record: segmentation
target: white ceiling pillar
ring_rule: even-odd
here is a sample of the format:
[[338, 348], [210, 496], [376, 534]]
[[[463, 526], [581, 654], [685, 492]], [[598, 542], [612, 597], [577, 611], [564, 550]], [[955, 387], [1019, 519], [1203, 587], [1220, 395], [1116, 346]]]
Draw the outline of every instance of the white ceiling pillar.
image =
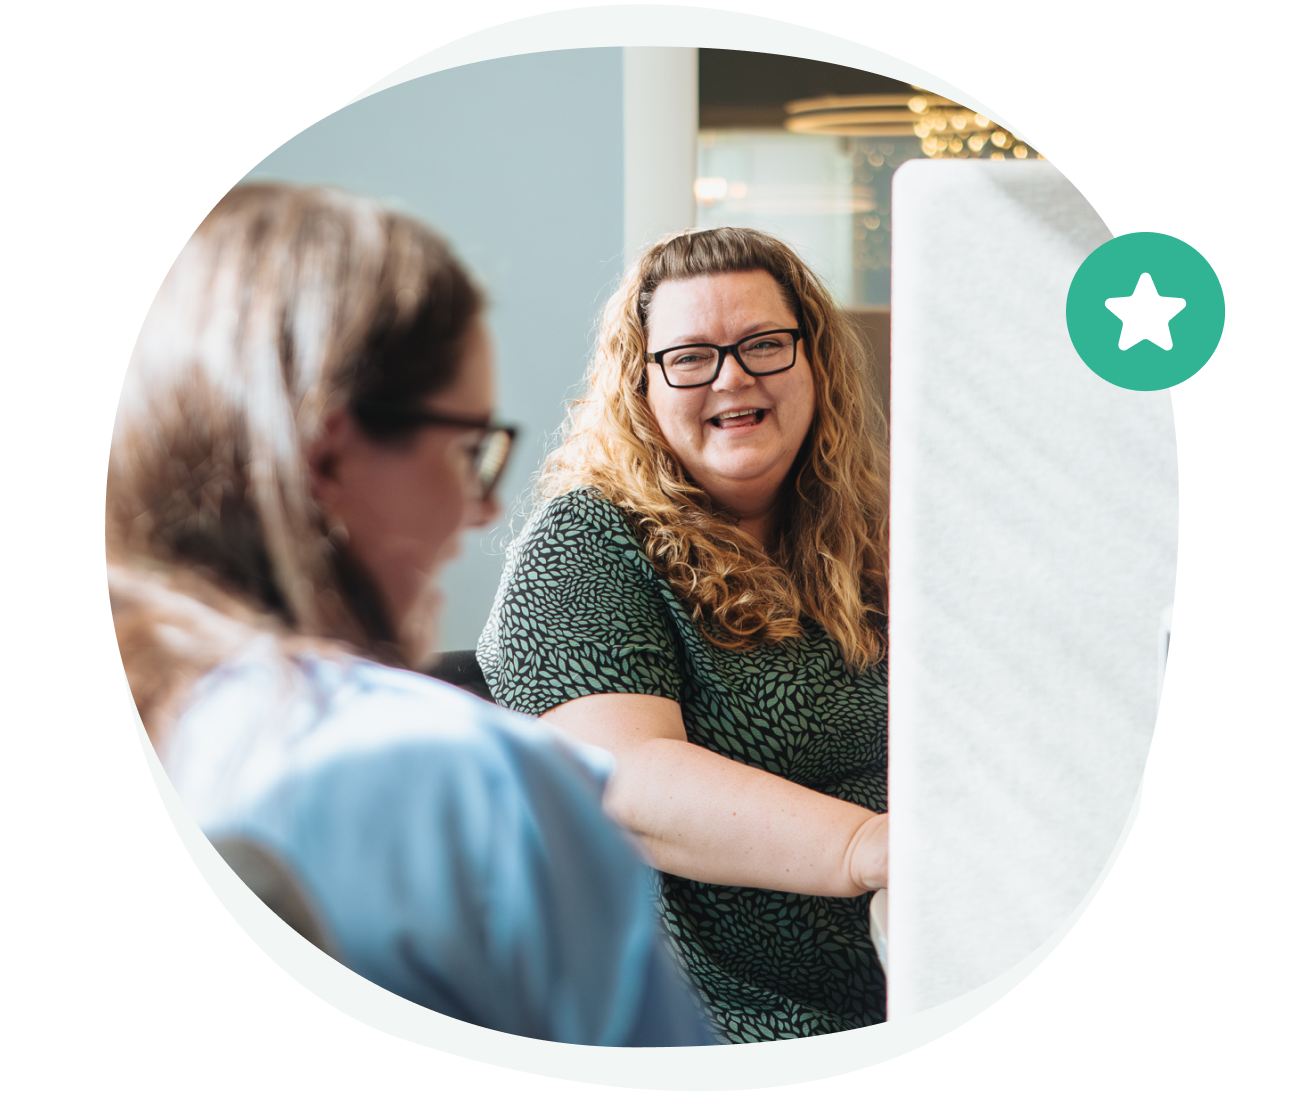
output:
[[698, 50], [694, 48], [624, 47], [623, 52], [624, 183], [624, 256], [626, 261], [665, 234], [693, 227], [695, 219], [694, 187], [698, 122]]

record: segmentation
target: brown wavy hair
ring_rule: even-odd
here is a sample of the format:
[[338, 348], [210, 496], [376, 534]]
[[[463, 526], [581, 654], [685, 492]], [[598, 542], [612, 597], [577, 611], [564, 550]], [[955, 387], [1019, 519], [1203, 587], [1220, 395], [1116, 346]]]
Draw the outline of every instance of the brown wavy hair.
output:
[[[605, 309], [583, 396], [571, 405], [560, 445], [549, 455], [537, 485], [543, 501], [579, 488], [593, 488], [627, 513], [640, 533], [646, 553], [715, 645], [730, 649], [745, 649], [802, 635], [801, 617], [817, 620], [838, 643], [848, 666], [860, 670], [883, 659], [888, 598], [888, 458], [885, 416], [866, 383], [866, 350], [820, 280], [785, 243], [752, 228], [720, 228], [675, 234], [650, 247], [629, 270]], [[659, 284], [715, 274], [766, 271], [777, 283], [804, 331], [817, 400], [812, 426], [785, 485], [773, 545], [764, 546], [716, 508], [707, 493], [692, 482], [666, 441], [647, 400], [647, 315]]]

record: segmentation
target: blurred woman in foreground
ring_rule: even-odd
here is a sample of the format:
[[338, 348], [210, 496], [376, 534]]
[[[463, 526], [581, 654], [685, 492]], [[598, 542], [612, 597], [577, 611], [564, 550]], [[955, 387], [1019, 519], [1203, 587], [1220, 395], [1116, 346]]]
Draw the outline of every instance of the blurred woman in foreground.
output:
[[538, 725], [399, 667], [421, 666], [433, 648], [435, 574], [457, 551], [460, 531], [495, 519], [494, 491], [512, 436], [493, 423], [492, 363], [479, 293], [440, 239], [421, 224], [364, 200], [319, 190], [255, 184], [233, 190], [206, 218], [171, 270], [146, 320], [126, 380], [109, 462], [107, 537], [112, 608], [130, 685], [148, 733], [181, 797], [209, 838], [246, 840], [295, 877], [330, 952], [356, 972], [409, 1000], [472, 1023], [536, 1038], [588, 1044], [672, 1045], [708, 1042], [692, 1001], [669, 966], [657, 937], [646, 872], [621, 834], [600, 813], [605, 758], [561, 741]]

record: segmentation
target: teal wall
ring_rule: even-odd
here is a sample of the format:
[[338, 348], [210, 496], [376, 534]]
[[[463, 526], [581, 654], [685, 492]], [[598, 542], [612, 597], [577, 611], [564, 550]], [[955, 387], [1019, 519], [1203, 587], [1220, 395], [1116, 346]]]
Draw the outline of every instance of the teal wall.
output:
[[461, 558], [444, 572], [445, 603], [441, 648], [473, 648], [495, 593], [509, 519], [582, 377], [598, 310], [620, 275], [623, 229], [622, 52], [615, 48], [548, 52], [493, 60], [429, 75], [373, 95], [340, 110], [296, 136], [260, 163], [246, 178], [332, 185], [377, 197], [430, 222], [447, 237], [487, 289], [498, 354], [500, 419], [523, 425], [521, 444], [502, 489], [508, 515], [496, 529], [466, 536]]
[[[388, 201], [437, 225], [486, 287], [499, 361], [499, 417], [523, 426], [519, 451], [502, 490], [509, 515], [517, 506], [581, 378], [598, 309], [619, 276], [623, 241], [623, 62], [620, 49], [578, 49], [487, 61], [422, 77], [339, 110], [33, 110], [0, 112], [0, 132], [11, 164], [15, 231], [64, 314], [65, 393], [91, 469], [103, 476], [118, 394], [139, 326], [174, 255], [220, 196], [246, 174], [345, 187]], [[508, 518], [495, 530], [466, 538], [461, 558], [447, 570], [442, 647], [474, 647], [497, 586]]]
[[[14, 230], [64, 313], [65, 392], [91, 468], [103, 476], [118, 394], [139, 326], [170, 263], [213, 204], [245, 174], [346, 187], [388, 201], [437, 225], [486, 287], [499, 361], [499, 417], [523, 426], [519, 453], [503, 486], [503, 502], [513, 511], [581, 379], [598, 308], [619, 277], [623, 239], [623, 62], [620, 49], [579, 49], [506, 58], [427, 75], [336, 111], [231, 110], [37, 110], [0, 112], [0, 132], [12, 166]], [[448, 569], [442, 647], [473, 647], [497, 587], [506, 522], [493, 531], [466, 538], [462, 557]]]

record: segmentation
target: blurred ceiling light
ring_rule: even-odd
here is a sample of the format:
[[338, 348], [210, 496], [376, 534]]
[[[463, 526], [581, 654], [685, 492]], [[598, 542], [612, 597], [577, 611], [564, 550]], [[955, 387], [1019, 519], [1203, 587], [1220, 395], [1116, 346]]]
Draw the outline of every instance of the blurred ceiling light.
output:
[[[880, 93], [850, 96], [830, 95], [792, 101], [786, 104], [785, 128], [790, 132], [857, 137], [891, 137], [914, 136], [921, 139], [922, 153], [931, 158], [981, 158], [990, 140], [997, 149], [1025, 148], [1024, 152], [1014, 152], [1022, 160], [1031, 154], [1032, 150], [987, 117], [946, 98], [930, 94]], [[937, 134], [960, 133], [966, 140], [933, 138]], [[992, 158], [1005, 158], [989, 149]]]
[[697, 178], [694, 184], [694, 194], [697, 201], [701, 204], [709, 204], [725, 197], [728, 191], [728, 181], [724, 178], [716, 177]]
[[785, 128], [791, 132], [849, 136], [913, 136], [917, 114], [909, 108], [909, 103], [926, 102], [922, 97], [896, 93], [879, 93], [851, 96], [827, 96], [793, 101], [786, 104]]

